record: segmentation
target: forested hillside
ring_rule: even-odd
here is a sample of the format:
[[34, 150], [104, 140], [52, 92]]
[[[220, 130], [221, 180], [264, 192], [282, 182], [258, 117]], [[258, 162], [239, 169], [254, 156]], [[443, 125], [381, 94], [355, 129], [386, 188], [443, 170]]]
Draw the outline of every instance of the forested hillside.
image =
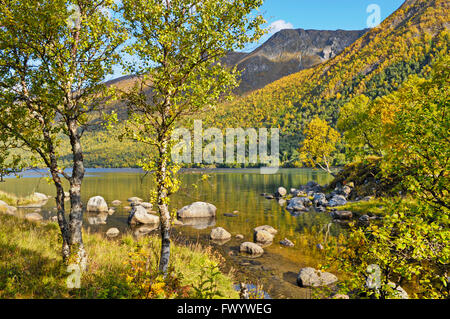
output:
[[307, 69], [281, 79], [247, 96], [220, 106], [211, 120], [211, 124], [226, 126], [259, 127], [263, 124], [268, 127], [279, 127], [281, 131], [281, 149], [283, 153], [284, 166], [296, 161], [298, 146], [303, 137], [301, 132], [304, 125], [317, 115], [335, 125], [338, 117], [340, 107], [357, 95], [364, 94], [372, 99], [393, 92], [412, 74], [424, 74], [435, 59], [449, 54], [449, 35], [448, 30], [450, 18], [449, 2], [444, 0], [416, 0], [407, 1], [378, 27], [371, 30], [333, 59], [312, 69]]
[[[431, 64], [438, 58], [449, 54], [449, 39], [450, 3], [445, 0], [408, 0], [379, 26], [366, 33], [340, 54], [324, 63], [285, 77], [243, 97], [239, 97], [230, 102], [219, 105], [215, 111], [204, 115], [204, 126], [231, 127], [280, 127], [282, 166], [298, 165], [298, 149], [303, 138], [302, 131], [306, 124], [316, 115], [335, 126], [340, 108], [357, 95], [363, 94], [372, 99], [386, 95], [397, 90], [410, 75], [426, 76]], [[137, 166], [138, 159], [145, 155], [145, 148], [130, 141], [120, 142], [118, 138], [120, 126], [114, 130], [107, 132], [101, 129], [85, 133], [83, 138], [86, 165], [92, 167], [122, 167]], [[341, 146], [342, 155], [336, 158], [333, 164], [343, 164], [346, 160]], [[122, 115], [127, 112], [122, 108]]]

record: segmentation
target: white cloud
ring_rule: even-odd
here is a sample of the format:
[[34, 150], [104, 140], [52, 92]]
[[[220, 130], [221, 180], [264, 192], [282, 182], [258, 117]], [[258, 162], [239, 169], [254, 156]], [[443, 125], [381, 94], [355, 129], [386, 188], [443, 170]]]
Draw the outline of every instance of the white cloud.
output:
[[293, 24], [290, 23], [283, 20], [279, 20], [272, 22], [269, 26], [269, 33], [272, 34], [284, 29], [292, 29], [294, 28]]

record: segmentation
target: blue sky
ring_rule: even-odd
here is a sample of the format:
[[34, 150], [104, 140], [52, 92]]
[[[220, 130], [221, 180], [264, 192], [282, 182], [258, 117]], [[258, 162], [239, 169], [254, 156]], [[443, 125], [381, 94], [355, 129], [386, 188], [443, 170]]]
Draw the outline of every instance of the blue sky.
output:
[[[245, 51], [250, 51], [265, 41], [274, 33], [282, 29], [295, 29], [300, 28], [307, 29], [330, 30], [342, 29], [347, 30], [357, 30], [367, 28], [367, 22], [368, 18], [373, 12], [367, 12], [368, 5], [377, 5], [380, 11], [381, 22], [403, 4], [404, 0], [265, 0], [263, 5], [260, 10], [267, 21], [267, 25], [271, 30], [268, 34], [261, 39], [258, 44], [253, 44], [248, 46]], [[120, 68], [116, 67], [113, 75], [109, 76], [108, 79], [116, 78], [123, 75]]]
[[[385, 19], [403, 4], [405, 0], [265, 0], [263, 5], [260, 10], [271, 28], [271, 32], [262, 39], [258, 45], [265, 41], [274, 33], [282, 29], [294, 29], [301, 28], [305, 29], [334, 30], [340, 29], [347, 30], [357, 30], [367, 28], [367, 20], [373, 11], [366, 12], [370, 5], [377, 5], [380, 11], [381, 21]], [[252, 45], [246, 50], [255, 48], [257, 45]]]

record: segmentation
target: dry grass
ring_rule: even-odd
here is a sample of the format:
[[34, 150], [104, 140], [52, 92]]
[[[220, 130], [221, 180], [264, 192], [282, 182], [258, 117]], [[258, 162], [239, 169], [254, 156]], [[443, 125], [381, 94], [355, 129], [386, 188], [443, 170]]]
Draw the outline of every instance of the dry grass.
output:
[[[0, 298], [132, 298], [129, 285], [124, 277], [128, 266], [129, 254], [137, 243], [129, 234], [117, 239], [111, 240], [100, 234], [84, 233], [84, 240], [89, 259], [89, 269], [83, 275], [80, 289], [68, 289], [66, 283], [68, 273], [60, 255], [61, 242], [57, 223], [34, 223], [12, 216], [0, 214]], [[213, 254], [210, 249], [199, 246], [188, 246], [172, 245], [171, 256], [171, 262], [175, 270], [181, 276], [183, 285], [195, 285], [200, 278], [202, 270], [212, 262], [219, 263], [220, 259], [217, 255]], [[160, 238], [148, 236], [138, 241], [149, 251], [151, 269], [156, 269], [157, 263], [157, 257], [151, 252], [159, 252]], [[231, 275], [221, 274], [217, 279], [218, 288], [225, 298], [238, 298], [237, 292], [232, 288], [233, 282]]]

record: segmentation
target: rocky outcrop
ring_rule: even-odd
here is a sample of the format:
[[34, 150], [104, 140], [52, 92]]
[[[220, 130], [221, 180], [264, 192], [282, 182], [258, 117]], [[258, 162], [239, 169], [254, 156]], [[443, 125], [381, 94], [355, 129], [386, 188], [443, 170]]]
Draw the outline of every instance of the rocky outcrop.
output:
[[191, 204], [186, 206], [185, 206], [179, 210], [178, 209], [177, 216], [180, 218], [200, 218], [213, 217], [217, 214], [216, 213], [217, 208], [213, 205], [209, 203], [201, 202], [195, 202]]
[[107, 212], [108, 210], [108, 206], [104, 198], [100, 196], [96, 196], [90, 198], [87, 204], [86, 209], [89, 212]]
[[297, 282], [300, 287], [315, 287], [326, 286], [330, 285], [334, 283], [338, 280], [336, 276], [332, 274], [327, 272], [323, 272], [310, 267], [306, 267], [301, 269], [297, 278]]

